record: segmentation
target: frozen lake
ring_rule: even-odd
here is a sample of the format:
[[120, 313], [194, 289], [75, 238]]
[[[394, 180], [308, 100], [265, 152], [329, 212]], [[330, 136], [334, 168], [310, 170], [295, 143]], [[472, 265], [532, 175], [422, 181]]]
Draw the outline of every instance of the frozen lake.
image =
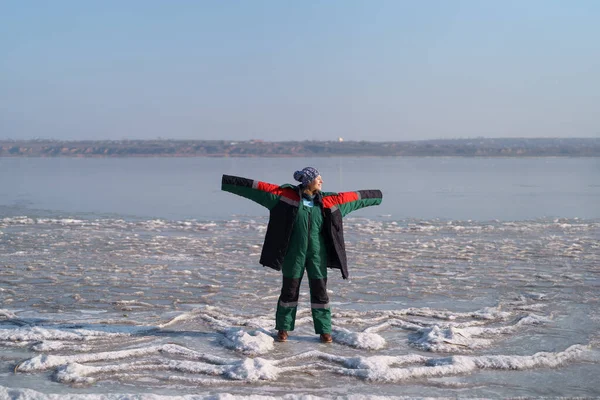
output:
[[600, 160], [577, 158], [501, 159], [495, 158], [170, 158], [80, 159], [76, 158], [0, 158], [0, 212], [4, 215], [29, 215], [35, 209], [36, 215], [63, 216], [116, 216], [122, 218], [162, 218], [170, 220], [188, 219], [211, 220], [215, 218], [229, 219], [232, 214], [267, 215], [260, 206], [220, 191], [221, 174], [241, 176], [277, 184], [290, 183], [294, 171], [308, 165], [315, 166], [323, 175], [325, 191], [348, 191], [374, 188], [383, 190], [386, 199], [380, 207], [361, 210], [358, 215], [373, 217], [388, 215], [396, 219], [500, 220], [510, 221], [543, 218], [573, 218], [600, 219]]
[[[600, 187], [597, 161], [592, 159], [370, 159], [0, 159], [0, 398], [52, 398], [52, 394], [133, 398], [135, 394], [174, 396], [254, 395], [297, 398], [346, 396], [431, 397], [600, 396], [600, 306]], [[334, 344], [321, 344], [312, 330], [307, 282], [302, 285], [297, 328], [286, 343], [273, 342], [274, 312], [280, 288], [280, 273], [257, 265], [267, 221], [266, 210], [242, 198], [218, 191], [221, 172], [278, 183], [288, 182], [294, 169], [314, 164], [325, 178], [324, 190], [383, 189], [384, 204], [349, 215], [344, 221], [351, 279], [343, 282], [338, 270], [330, 270], [329, 285], [334, 327]]]

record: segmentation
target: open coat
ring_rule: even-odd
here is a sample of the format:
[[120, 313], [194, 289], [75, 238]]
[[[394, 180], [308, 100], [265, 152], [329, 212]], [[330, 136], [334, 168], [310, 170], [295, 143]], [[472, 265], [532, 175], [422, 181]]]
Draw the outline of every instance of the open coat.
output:
[[[304, 224], [299, 225], [298, 216], [298, 211], [302, 196], [300, 187], [288, 184], [280, 186], [263, 182], [235, 176], [223, 175], [221, 189], [236, 194], [254, 201], [270, 210], [270, 216], [260, 259], [260, 264], [280, 271], [287, 253], [300, 251], [294, 243], [290, 243], [290, 239], [293, 229], [304, 229]], [[382, 192], [378, 190], [361, 190], [359, 191], [337, 193], [329, 192], [318, 192], [314, 200], [315, 206], [319, 207], [323, 221], [320, 233], [324, 241], [326, 251], [327, 267], [340, 269], [344, 280], [349, 277], [343, 232], [342, 218], [351, 212], [364, 207], [378, 205], [382, 200]], [[310, 238], [310, 219], [306, 227], [306, 235]]]

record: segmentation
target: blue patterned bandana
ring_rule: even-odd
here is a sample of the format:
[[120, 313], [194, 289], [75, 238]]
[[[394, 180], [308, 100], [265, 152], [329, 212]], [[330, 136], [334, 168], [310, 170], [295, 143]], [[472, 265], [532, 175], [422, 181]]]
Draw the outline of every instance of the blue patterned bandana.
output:
[[317, 169], [316, 169], [312, 167], [306, 167], [300, 171], [296, 171], [293, 176], [295, 180], [301, 182], [302, 186], [306, 186], [309, 184], [320, 175], [320, 174]]

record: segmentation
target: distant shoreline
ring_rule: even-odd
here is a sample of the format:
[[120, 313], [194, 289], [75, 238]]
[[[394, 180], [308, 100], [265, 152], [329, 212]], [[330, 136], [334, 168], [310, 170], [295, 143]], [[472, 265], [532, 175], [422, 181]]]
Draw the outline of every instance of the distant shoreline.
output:
[[455, 139], [391, 142], [340, 141], [269, 142], [257, 140], [243, 141], [221, 140], [145, 140], [69, 141], [47, 140], [0, 140], [0, 157], [60, 157], [83, 158], [166, 157], [312, 157], [506, 157], [510, 158], [529, 157], [600, 157], [600, 138], [501, 138], [495, 139], [478, 138], [474, 139]]

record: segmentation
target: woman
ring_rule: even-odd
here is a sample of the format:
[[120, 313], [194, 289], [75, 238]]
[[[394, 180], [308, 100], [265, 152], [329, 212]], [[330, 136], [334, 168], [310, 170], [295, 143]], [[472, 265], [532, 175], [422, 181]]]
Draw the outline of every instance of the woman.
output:
[[281, 186], [234, 176], [222, 175], [222, 189], [257, 202], [270, 210], [270, 216], [259, 264], [283, 271], [283, 284], [277, 307], [276, 320], [277, 340], [282, 342], [287, 340], [289, 331], [294, 330], [300, 285], [305, 269], [308, 275], [311, 299], [311, 308], [315, 332], [320, 335], [321, 342], [331, 343], [331, 314], [326, 286], [327, 282], [327, 267], [340, 269], [344, 280], [348, 278], [347, 262], [342, 227], [342, 217], [355, 210], [368, 206], [379, 205], [382, 200], [382, 193], [378, 190], [365, 190], [353, 192], [335, 193], [321, 191], [323, 181], [318, 171], [310, 166], [294, 173], [294, 179], [301, 183], [297, 186], [286, 184]]

